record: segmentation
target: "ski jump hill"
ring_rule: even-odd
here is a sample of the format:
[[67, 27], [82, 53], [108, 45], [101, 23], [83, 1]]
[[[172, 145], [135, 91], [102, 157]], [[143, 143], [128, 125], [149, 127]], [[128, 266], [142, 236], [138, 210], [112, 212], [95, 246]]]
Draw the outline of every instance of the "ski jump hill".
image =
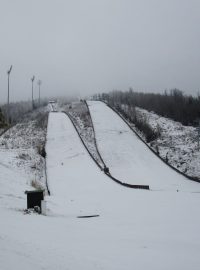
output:
[[[51, 195], [45, 197], [47, 204], [47, 216], [39, 215], [35, 213], [25, 215], [23, 210], [26, 205], [26, 199], [24, 191], [30, 188], [27, 181], [27, 177], [17, 167], [12, 169], [12, 163], [8, 163], [16, 157], [8, 149], [0, 148], [0, 225], [1, 229], [0, 244], [0, 261], [1, 269], [19, 269], [42, 270], [47, 269], [51, 270], [58, 269], [62, 270], [71, 269], [94, 270], [100, 269], [107, 270], [122, 270], [139, 269], [144, 270], [199, 269], [200, 261], [200, 236], [199, 232], [200, 222], [199, 212], [200, 196], [200, 184], [185, 179], [165, 165], [144, 146], [124, 125], [116, 114], [112, 112], [104, 103], [90, 103], [89, 105], [94, 123], [98, 147], [111, 172], [121, 180], [133, 183], [140, 183], [150, 184], [151, 191], [124, 187], [111, 180], [95, 163], [83, 145], [71, 121], [64, 113], [56, 112], [50, 112], [49, 116], [46, 147], [47, 154], [46, 159], [48, 182]], [[76, 218], [94, 216], [93, 218]]]
[[185, 177], [179, 174], [164, 163], [153, 153], [149, 149], [133, 132], [125, 122], [111, 109], [104, 103], [100, 101], [87, 101], [94, 127], [97, 145], [99, 151], [105, 163], [109, 168], [111, 175], [124, 182], [130, 184], [149, 185], [151, 190], [157, 190], [161, 189], [166, 190], [192, 190], [199, 185], [192, 182]]

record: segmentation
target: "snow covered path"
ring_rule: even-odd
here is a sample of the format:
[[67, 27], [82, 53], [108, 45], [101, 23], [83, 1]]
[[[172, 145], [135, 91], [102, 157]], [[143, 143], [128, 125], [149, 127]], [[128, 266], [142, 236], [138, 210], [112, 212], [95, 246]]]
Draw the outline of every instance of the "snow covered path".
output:
[[102, 102], [98, 101], [88, 101], [88, 103], [95, 129], [98, 148], [112, 175], [116, 178], [124, 182], [132, 184], [142, 184], [149, 185], [151, 189], [157, 190], [159, 189], [193, 191], [200, 191], [200, 184], [191, 181], [180, 175], [171, 169], [155, 156], [138, 138], [129, 128], [118, 115]]

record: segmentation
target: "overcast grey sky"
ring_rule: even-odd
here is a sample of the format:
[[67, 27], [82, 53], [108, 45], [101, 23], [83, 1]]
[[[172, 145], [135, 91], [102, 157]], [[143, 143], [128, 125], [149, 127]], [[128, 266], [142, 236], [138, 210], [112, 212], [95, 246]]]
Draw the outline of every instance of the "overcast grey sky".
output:
[[[86, 94], [112, 90], [117, 89], [126, 90], [131, 87], [136, 90], [145, 91], [161, 91], [175, 87], [183, 90], [187, 93], [196, 94], [200, 89], [200, 0], [0, 0], [0, 103], [6, 101], [7, 89], [7, 77], [6, 72], [12, 63], [13, 67], [11, 75], [11, 100], [30, 99], [31, 95], [31, 76], [34, 75], [43, 82], [42, 87], [43, 95], [47, 96], [79, 93], [82, 97]], [[35, 95], [38, 90], [35, 83]]]

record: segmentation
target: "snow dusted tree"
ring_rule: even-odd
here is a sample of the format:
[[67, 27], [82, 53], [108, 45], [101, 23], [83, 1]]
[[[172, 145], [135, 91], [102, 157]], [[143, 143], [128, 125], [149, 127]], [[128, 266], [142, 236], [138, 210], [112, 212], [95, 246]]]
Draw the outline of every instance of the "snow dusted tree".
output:
[[197, 121], [200, 117], [200, 94], [196, 97], [192, 96], [184, 95], [182, 91], [175, 88], [169, 91], [170, 92], [166, 91], [162, 94], [154, 93], [149, 93], [135, 92], [131, 87], [128, 91], [122, 91], [116, 90], [109, 93], [99, 95], [99, 99], [108, 102], [112, 106], [120, 106], [120, 104], [131, 106], [133, 107], [136, 106], [143, 108], [149, 111], [153, 111], [158, 114], [162, 116], [167, 117], [180, 122], [184, 125], [196, 125]]

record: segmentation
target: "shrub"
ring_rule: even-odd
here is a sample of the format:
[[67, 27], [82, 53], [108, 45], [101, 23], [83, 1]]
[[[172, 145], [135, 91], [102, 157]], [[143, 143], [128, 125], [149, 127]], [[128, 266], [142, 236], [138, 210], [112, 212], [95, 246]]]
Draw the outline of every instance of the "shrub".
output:
[[160, 130], [158, 127], [156, 132], [150, 125], [149, 125], [144, 117], [143, 118], [139, 118], [137, 115], [135, 108], [130, 106], [123, 106], [123, 109], [118, 103], [115, 108], [120, 113], [129, 121], [133, 123], [136, 127], [138, 129], [143, 133], [146, 139], [147, 143], [148, 143], [156, 139], [160, 136]]

